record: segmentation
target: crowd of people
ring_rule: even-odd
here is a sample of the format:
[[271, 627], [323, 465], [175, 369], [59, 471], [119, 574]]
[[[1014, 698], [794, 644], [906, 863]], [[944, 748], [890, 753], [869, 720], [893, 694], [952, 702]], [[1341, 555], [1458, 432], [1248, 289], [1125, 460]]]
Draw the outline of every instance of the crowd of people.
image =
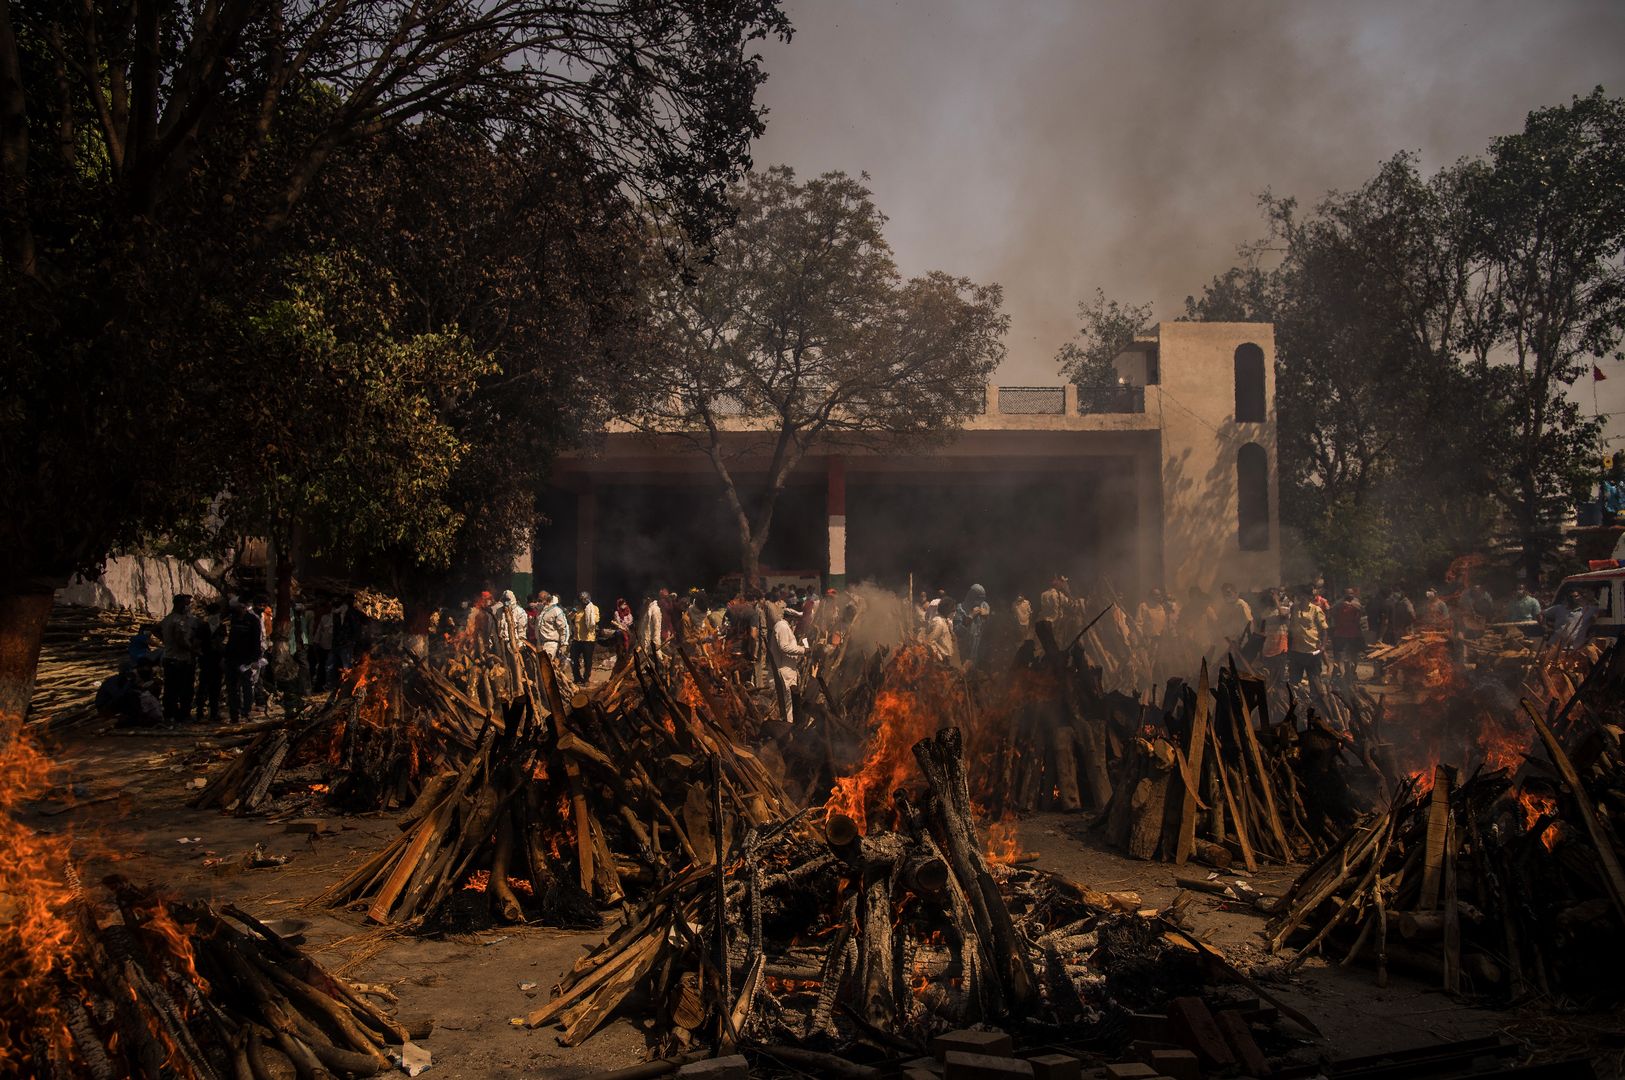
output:
[[268, 711], [274, 692], [296, 699], [329, 688], [366, 648], [372, 633], [372, 621], [350, 599], [312, 604], [294, 603], [288, 626], [279, 639], [273, 632], [273, 606], [261, 598], [241, 595], [197, 605], [189, 594], [176, 594], [169, 614], [159, 623], [142, 626], [130, 640], [119, 670], [101, 684], [96, 697], [97, 711], [122, 726], [173, 726], [187, 722], [221, 724], [225, 715], [233, 723], [247, 722], [256, 711]]
[[[851, 620], [853, 598], [842, 601], [837, 590], [782, 586], [769, 589], [738, 590], [728, 597], [698, 589], [679, 592], [664, 587], [641, 596], [637, 608], [620, 596], [606, 614], [586, 591], [567, 609], [550, 590], [539, 590], [528, 603], [521, 603], [510, 589], [498, 597], [486, 592], [457, 609], [441, 609], [431, 621], [427, 647], [431, 651], [469, 647], [505, 647], [511, 633], [558, 663], [562, 674], [567, 657], [569, 677], [577, 684], [589, 683], [597, 666], [616, 671], [629, 662], [636, 646], [659, 663], [669, 642], [715, 643], [718, 657], [753, 687], [775, 686], [786, 717], [790, 716], [793, 690], [799, 683], [802, 663]], [[614, 661], [599, 664], [600, 650], [611, 653]]]
[[[712, 592], [661, 588], [641, 596], [636, 607], [620, 596], [606, 612], [583, 590], [572, 605], [544, 588], [522, 603], [513, 591], [483, 593], [457, 607], [434, 611], [425, 626], [407, 627], [407, 647], [428, 653], [476, 645], [506, 649], [511, 641], [526, 641], [578, 684], [588, 684], [599, 666], [613, 672], [629, 662], [635, 646], [658, 661], [672, 639], [715, 645], [715, 655], [752, 688], [775, 688], [784, 720], [793, 723], [793, 700], [805, 664], [846, 630], [863, 604], [860, 595], [803, 586]], [[1309, 584], [1241, 591], [1227, 581], [1213, 594], [1193, 586], [1183, 598], [1153, 587], [1124, 620], [1148, 663], [1151, 685], [1233, 650], [1264, 667], [1276, 687], [1306, 685], [1312, 694], [1323, 694], [1328, 681], [1350, 685], [1370, 643], [1395, 643], [1416, 630], [1443, 630], [1462, 642], [1496, 624], [1539, 636], [1573, 631], [1584, 600], [1571, 590], [1545, 606], [1521, 584], [1500, 603], [1477, 581], [1446, 594], [1428, 587], [1417, 604], [1401, 586], [1382, 588], [1369, 603], [1354, 586], [1329, 599], [1323, 578]], [[275, 639], [271, 607], [259, 598], [234, 596], [200, 605], [183, 593], [165, 618], [136, 632], [118, 672], [101, 684], [97, 709], [121, 724], [154, 726], [222, 722], [222, 702], [232, 723], [243, 723], [280, 693], [289, 706], [332, 687], [372, 643], [373, 623], [351, 599], [294, 605], [287, 629]], [[1036, 623], [1047, 620], [1062, 643], [1075, 640], [1098, 614], [1064, 575], [1055, 575], [1035, 603], [1019, 592], [998, 617], [984, 586], [974, 583], [959, 600], [940, 588], [913, 596], [908, 630], [941, 662], [973, 670], [1034, 637]]]

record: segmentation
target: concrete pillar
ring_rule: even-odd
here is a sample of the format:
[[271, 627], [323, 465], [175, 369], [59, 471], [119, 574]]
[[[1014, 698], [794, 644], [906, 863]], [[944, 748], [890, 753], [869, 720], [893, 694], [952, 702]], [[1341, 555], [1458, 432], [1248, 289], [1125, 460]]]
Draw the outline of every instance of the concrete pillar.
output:
[[1077, 386], [1073, 383], [1069, 382], [1063, 385], [1063, 413], [1069, 416], [1078, 414], [1078, 405]]
[[1130, 597], [1136, 603], [1151, 587], [1163, 585], [1164, 527], [1161, 475], [1163, 466], [1161, 438], [1138, 449], [1134, 459], [1136, 515], [1138, 585], [1139, 595]]
[[594, 592], [597, 499], [595, 489], [590, 485], [577, 495], [576, 560], [576, 588], [578, 592]]
[[826, 587], [844, 588], [846, 576], [846, 472], [844, 456], [831, 455], [827, 460], [828, 557], [826, 579]]
[[511, 569], [508, 587], [515, 593], [516, 597], [527, 598], [534, 588], [534, 572], [532, 546], [533, 538], [528, 536], [525, 543], [515, 556]]

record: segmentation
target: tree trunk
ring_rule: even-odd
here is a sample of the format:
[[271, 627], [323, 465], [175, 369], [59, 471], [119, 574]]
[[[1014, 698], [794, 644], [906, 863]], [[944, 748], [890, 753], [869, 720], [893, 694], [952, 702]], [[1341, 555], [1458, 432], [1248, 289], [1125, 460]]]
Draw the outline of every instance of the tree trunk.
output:
[[0, 593], [0, 750], [9, 745], [21, 729], [34, 687], [44, 628], [54, 601], [54, 594], [46, 589]]
[[287, 640], [292, 614], [292, 591], [295, 553], [290, 538], [291, 530], [279, 530], [280, 539], [273, 545], [274, 561], [274, 608], [272, 630], [272, 639], [278, 641]]
[[760, 546], [755, 543], [746, 514], [741, 509], [738, 513], [738, 530], [741, 553], [742, 591], [752, 590], [759, 575], [760, 559]]

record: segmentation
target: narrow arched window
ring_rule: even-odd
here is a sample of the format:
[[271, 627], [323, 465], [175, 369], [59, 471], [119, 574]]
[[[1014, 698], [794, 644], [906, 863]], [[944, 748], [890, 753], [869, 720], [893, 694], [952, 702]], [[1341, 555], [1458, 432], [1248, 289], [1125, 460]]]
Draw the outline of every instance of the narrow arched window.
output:
[[1239, 448], [1236, 461], [1238, 521], [1238, 538], [1241, 551], [1268, 551], [1270, 542], [1268, 464], [1266, 451], [1258, 443], [1246, 443]]
[[1235, 402], [1235, 422], [1262, 422], [1266, 421], [1264, 356], [1260, 346], [1249, 342], [1239, 346], [1234, 352]]

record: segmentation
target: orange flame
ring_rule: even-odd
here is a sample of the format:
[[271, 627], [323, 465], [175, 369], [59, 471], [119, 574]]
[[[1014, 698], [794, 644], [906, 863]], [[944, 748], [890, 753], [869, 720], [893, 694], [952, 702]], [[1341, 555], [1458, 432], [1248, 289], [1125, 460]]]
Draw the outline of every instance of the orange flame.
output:
[[995, 865], [1012, 865], [1031, 854], [1022, 851], [1020, 844], [1018, 824], [1013, 817], [1007, 816], [1003, 819], [991, 822], [987, 825], [984, 843], [984, 856], [989, 863]]
[[0, 1072], [27, 1073], [27, 1048], [33, 1037], [45, 1032], [58, 1056], [72, 1056], [72, 1043], [55, 989], [58, 979], [72, 976], [79, 969], [78, 934], [70, 914], [75, 894], [65, 882], [70, 847], [66, 838], [43, 836], [16, 819], [21, 804], [41, 794], [49, 786], [52, 763], [21, 735], [0, 751], [0, 849], [7, 853], [0, 861], [0, 980], [7, 988], [0, 1006]]
[[926, 649], [918, 645], [901, 648], [888, 664], [869, 719], [873, 728], [864, 762], [853, 774], [837, 778], [825, 806], [831, 812], [849, 815], [864, 834], [868, 831], [870, 816], [886, 806], [892, 793], [918, 776], [912, 749], [916, 743], [952, 722], [955, 701], [964, 695], [952, 670], [932, 662]]
[[[1560, 814], [1557, 801], [1552, 795], [1520, 789], [1517, 796], [1523, 814], [1525, 832], [1534, 829], [1543, 817], [1548, 816], [1555, 818]], [[1542, 831], [1540, 837], [1542, 843], [1548, 851], [1554, 850], [1559, 834], [1558, 822], [1554, 819]]]

